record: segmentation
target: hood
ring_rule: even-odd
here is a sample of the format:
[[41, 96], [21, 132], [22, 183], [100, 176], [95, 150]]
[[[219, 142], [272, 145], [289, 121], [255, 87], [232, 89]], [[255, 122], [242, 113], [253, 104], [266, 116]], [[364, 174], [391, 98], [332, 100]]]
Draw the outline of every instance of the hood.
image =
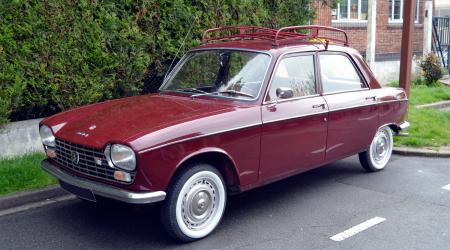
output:
[[87, 106], [61, 113], [44, 120], [42, 123], [51, 126], [56, 137], [74, 143], [94, 148], [101, 149], [108, 143], [126, 143], [128, 138], [135, 137], [140, 134], [147, 134], [173, 125], [224, 112], [234, 108], [230, 104], [197, 98], [193, 99], [189, 98], [171, 95], [163, 95], [153, 94], [114, 100]]

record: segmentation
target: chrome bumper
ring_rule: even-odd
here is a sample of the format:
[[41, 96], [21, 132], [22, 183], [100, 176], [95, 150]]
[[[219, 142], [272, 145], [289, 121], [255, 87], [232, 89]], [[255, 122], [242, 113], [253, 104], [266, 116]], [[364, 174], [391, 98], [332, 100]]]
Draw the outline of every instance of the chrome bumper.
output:
[[404, 122], [399, 125], [399, 126], [402, 131], [406, 130], [410, 127], [410, 123], [408, 121], [404, 121]]
[[77, 187], [90, 190], [93, 194], [117, 200], [128, 203], [137, 204], [145, 204], [152, 203], [164, 200], [166, 195], [165, 191], [160, 191], [139, 193], [131, 192], [112, 186], [87, 180], [64, 172], [62, 171], [52, 163], [47, 160], [42, 160], [41, 165], [42, 169], [54, 176], [59, 180]]

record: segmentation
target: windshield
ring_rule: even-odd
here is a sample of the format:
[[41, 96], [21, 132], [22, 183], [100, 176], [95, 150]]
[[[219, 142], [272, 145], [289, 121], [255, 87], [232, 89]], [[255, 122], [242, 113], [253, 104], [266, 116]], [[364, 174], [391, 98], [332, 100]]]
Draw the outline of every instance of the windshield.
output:
[[270, 60], [270, 56], [266, 54], [254, 52], [233, 50], [209, 50], [190, 52], [180, 64], [174, 70], [167, 81], [161, 88], [162, 91], [176, 91], [190, 93], [194, 96], [209, 95], [225, 96], [240, 99], [253, 99], [257, 97], [260, 91]]

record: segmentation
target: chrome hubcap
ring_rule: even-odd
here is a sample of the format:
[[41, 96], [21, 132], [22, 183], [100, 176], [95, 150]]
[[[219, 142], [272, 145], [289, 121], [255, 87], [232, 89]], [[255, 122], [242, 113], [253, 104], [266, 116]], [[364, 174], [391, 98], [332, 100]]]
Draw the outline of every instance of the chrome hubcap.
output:
[[192, 230], [200, 230], [208, 225], [212, 216], [216, 212], [217, 194], [217, 187], [214, 182], [206, 178], [202, 178], [194, 182], [193, 182], [189, 189], [184, 195], [181, 212], [185, 225]]
[[374, 162], [378, 167], [382, 168], [386, 164], [390, 157], [391, 147], [392, 147], [391, 142], [391, 137], [390, 132], [385, 130], [390, 128], [383, 128], [385, 129], [380, 129], [377, 133], [372, 143], [371, 150], [371, 155]]
[[377, 161], [382, 160], [385, 156], [387, 152], [387, 148], [386, 146], [387, 144], [386, 139], [384, 136], [380, 136], [376, 142], [375, 147], [375, 157]]

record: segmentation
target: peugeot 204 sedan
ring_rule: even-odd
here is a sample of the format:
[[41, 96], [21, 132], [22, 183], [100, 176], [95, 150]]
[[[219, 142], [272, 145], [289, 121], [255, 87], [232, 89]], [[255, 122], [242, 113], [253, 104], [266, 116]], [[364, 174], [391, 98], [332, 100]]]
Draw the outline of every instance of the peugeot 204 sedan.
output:
[[61, 187], [85, 200], [94, 201], [102, 197], [135, 204], [161, 203], [161, 222], [169, 234], [180, 241], [193, 241], [209, 235], [218, 225], [224, 213], [228, 194], [243, 192], [326, 164], [356, 154], [363, 168], [370, 172], [385, 169], [391, 156], [393, 145], [393, 134], [408, 128], [409, 124], [405, 119], [407, 100], [404, 90], [397, 88], [381, 88], [360, 54], [348, 46], [347, 34], [340, 29], [318, 26], [294, 26], [275, 29], [245, 26], [209, 29], [204, 32], [201, 45], [189, 51], [166, 77], [158, 93], [131, 97], [94, 104], [57, 114], [42, 121], [39, 129], [47, 157], [42, 163], [42, 168], [58, 179]]

